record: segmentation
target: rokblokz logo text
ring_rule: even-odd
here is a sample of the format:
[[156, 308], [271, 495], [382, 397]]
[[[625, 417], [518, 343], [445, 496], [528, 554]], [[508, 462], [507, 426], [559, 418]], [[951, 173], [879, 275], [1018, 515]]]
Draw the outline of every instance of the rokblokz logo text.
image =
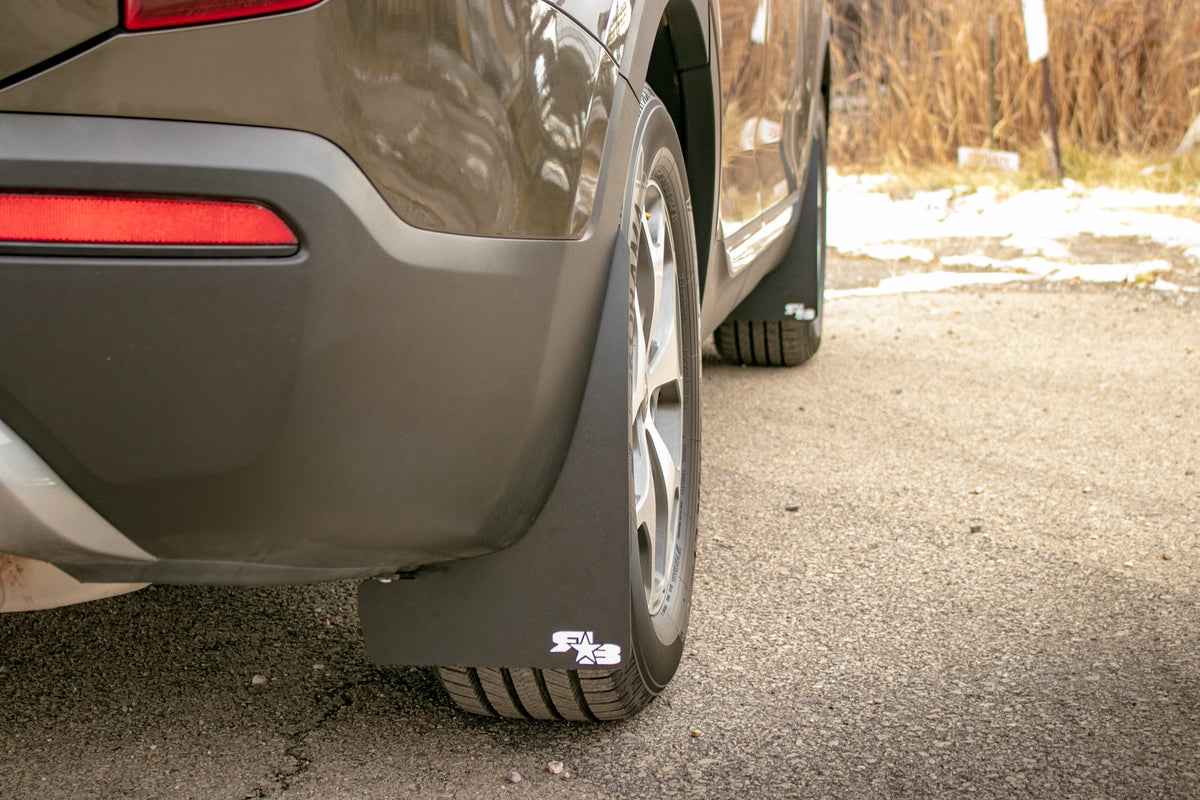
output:
[[577, 665], [598, 666], [613, 666], [621, 664], [621, 647], [616, 644], [595, 644], [593, 631], [560, 631], [552, 635], [553, 647], [550, 653], [564, 653], [574, 650], [576, 654]]

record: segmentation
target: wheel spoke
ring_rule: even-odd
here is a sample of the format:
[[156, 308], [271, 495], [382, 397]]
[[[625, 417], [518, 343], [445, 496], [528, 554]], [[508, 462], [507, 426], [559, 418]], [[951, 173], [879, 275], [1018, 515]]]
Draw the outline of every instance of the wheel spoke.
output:
[[678, 387], [682, 378], [681, 344], [677, 327], [672, 324], [664, 338], [655, 342], [654, 349], [658, 358], [650, 364], [645, 380], [647, 394], [652, 396], [666, 389], [673, 395], [678, 395]]
[[633, 307], [635, 332], [631, 357], [631, 407], [636, 418], [647, 404], [649, 389], [647, 382], [648, 372], [647, 367], [648, 357], [647, 342], [642, 332], [644, 323], [644, 319], [640, 303], [640, 292], [636, 287]]
[[633, 451], [633, 478], [635, 505], [634, 513], [637, 542], [642, 567], [644, 588], [648, 598], [655, 593], [657, 582], [655, 566], [658, 558], [659, 538], [659, 509], [661, 493], [657, 490], [660, 483], [653, 440], [646, 425], [654, 423], [648, 418], [649, 402], [644, 402], [635, 408], [632, 433]]
[[665, 441], [656, 425], [647, 425], [646, 431], [650, 452], [650, 465], [656, 489], [660, 492], [660, 499], [665, 499], [669, 506], [678, 494], [680, 483], [680, 478], [677, 448]]
[[643, 245], [649, 268], [647, 286], [652, 288], [642, 300], [647, 311], [646, 330], [649, 343], [649, 357], [652, 362], [656, 357], [654, 346], [664, 321], [661, 314], [664, 301], [664, 285], [664, 271], [666, 267], [665, 253], [669, 245], [669, 223], [665, 215], [666, 207], [660, 192], [652, 183], [647, 189], [643, 226]]

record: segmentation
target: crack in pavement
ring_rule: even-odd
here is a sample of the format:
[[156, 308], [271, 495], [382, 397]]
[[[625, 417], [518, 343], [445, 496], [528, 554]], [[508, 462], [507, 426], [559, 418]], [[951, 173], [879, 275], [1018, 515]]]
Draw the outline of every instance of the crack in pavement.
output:
[[283, 751], [284, 755], [292, 759], [295, 764], [290, 768], [276, 770], [271, 779], [275, 786], [258, 786], [243, 800], [255, 800], [285, 794], [290, 788], [293, 781], [306, 773], [313, 760], [303, 755], [302, 751], [311, 735], [320, 731], [344, 710], [354, 704], [354, 690], [368, 684], [361, 682], [347, 682], [328, 692], [323, 692], [316, 697], [317, 703], [326, 703], [326, 708], [313, 722], [288, 736], [290, 743]]

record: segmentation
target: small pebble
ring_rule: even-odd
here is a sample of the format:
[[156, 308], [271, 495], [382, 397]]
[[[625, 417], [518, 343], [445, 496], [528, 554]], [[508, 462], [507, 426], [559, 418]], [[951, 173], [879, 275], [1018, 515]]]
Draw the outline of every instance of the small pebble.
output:
[[1173, 558], [1172, 554], [1168, 553], [1163, 553], [1162, 555], [1162, 559], [1166, 561], [1169, 561], [1173, 559]]
[[794, 513], [800, 511], [800, 506], [797, 504], [791, 505], [786, 506], [786, 511]]
[[700, 730], [696, 729], [692, 729], [690, 732], [690, 736], [693, 738], [698, 738], [702, 735]]
[[518, 771], [514, 770], [507, 773], [506, 779], [509, 783], [516, 784], [522, 782], [522, 777]]
[[323, 663], [314, 663], [312, 669], [315, 671], [319, 671], [324, 670], [325, 666]]
[[981, 525], [973, 525], [969, 527], [971, 533], [979, 533], [983, 530]]
[[1124, 567], [1127, 568], [1133, 568], [1135, 564], [1131, 561], [1126, 561], [1128, 562], [1124, 562]]
[[262, 675], [254, 675], [252, 678], [252, 685], [256, 686], [265, 684], [267, 681], [266, 677]]
[[553, 775], [559, 775], [563, 773], [564, 769], [563, 763], [559, 761], [550, 761], [547, 766], [547, 771]]
[[984, 493], [984, 491], [985, 491], [983, 487], [975, 487], [972, 491], [972, 493], [976, 495], [980, 495]]

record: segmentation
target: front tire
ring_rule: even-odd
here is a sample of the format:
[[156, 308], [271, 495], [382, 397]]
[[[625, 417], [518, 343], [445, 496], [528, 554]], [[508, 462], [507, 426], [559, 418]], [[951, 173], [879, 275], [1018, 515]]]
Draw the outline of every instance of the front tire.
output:
[[449, 695], [462, 709], [476, 714], [514, 718], [583, 721], [620, 720], [636, 714], [666, 687], [679, 665], [689, 619], [696, 546], [700, 456], [700, 365], [698, 277], [694, 227], [681, 147], [671, 117], [660, 101], [647, 88], [638, 124], [622, 219], [622, 231], [629, 248], [629, 319], [630, 521], [631, 647], [621, 667], [589, 670], [438, 667], [437, 674]]

